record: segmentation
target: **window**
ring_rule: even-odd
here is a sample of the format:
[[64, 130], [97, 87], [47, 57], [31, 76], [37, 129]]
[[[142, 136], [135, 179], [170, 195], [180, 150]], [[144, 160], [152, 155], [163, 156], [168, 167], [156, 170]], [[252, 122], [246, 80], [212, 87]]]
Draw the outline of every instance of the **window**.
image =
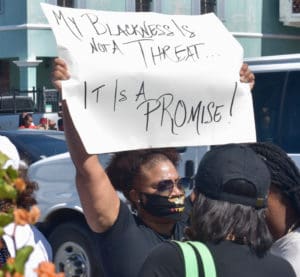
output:
[[300, 13], [300, 0], [293, 0], [292, 3], [292, 13]]
[[270, 141], [282, 147], [286, 152], [293, 153], [300, 153], [300, 130], [299, 126], [300, 110], [300, 71], [288, 71], [262, 73], [255, 73], [255, 86], [253, 91], [257, 138], [258, 141]]
[[152, 0], [137, 0], [135, 1], [136, 7], [136, 11], [139, 12], [147, 12], [152, 11]]
[[256, 127], [258, 141], [270, 141], [278, 144], [278, 137], [277, 128], [279, 120], [279, 109], [281, 100], [281, 96], [282, 90], [284, 86], [286, 76], [285, 72], [275, 72], [273, 73], [255, 73], [256, 80], [255, 81], [255, 86], [253, 91]]
[[5, 60], [0, 60], [0, 93], [7, 92], [9, 89], [10, 78], [9, 77], [9, 62]]
[[67, 7], [74, 7], [74, 0], [57, 0], [57, 4], [58, 6]]
[[0, 14], [4, 13], [4, 0], [0, 0]]
[[211, 12], [215, 12], [216, 10], [216, 0], [201, 0], [201, 14], [209, 13]]
[[282, 118], [280, 124], [281, 129], [280, 130], [280, 136], [279, 138], [282, 145], [282, 148], [291, 153], [300, 153], [300, 130], [299, 126], [300, 110], [300, 71], [292, 71], [287, 73], [287, 83], [285, 92], [284, 103]]

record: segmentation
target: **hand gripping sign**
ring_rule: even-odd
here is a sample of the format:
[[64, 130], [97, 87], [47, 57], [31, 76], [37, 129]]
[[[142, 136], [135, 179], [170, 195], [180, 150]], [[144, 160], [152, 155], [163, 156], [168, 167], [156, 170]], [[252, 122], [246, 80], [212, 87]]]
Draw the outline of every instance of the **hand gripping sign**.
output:
[[88, 153], [101, 153], [155, 147], [164, 147], [206, 145], [255, 141], [256, 136], [252, 100], [249, 85], [239, 83], [239, 73], [243, 57], [243, 49], [213, 13], [195, 16], [148, 13], [113, 12], [93, 10], [64, 8], [42, 3], [42, 8], [53, 30], [57, 44], [59, 56], [67, 62], [72, 79], [63, 82], [63, 97], [67, 102], [73, 122]]

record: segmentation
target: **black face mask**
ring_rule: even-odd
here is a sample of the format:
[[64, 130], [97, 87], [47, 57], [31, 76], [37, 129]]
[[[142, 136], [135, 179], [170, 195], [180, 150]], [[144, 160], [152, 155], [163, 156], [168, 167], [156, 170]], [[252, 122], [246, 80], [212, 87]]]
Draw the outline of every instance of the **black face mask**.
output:
[[144, 202], [141, 196], [140, 199], [141, 207], [152, 215], [155, 216], [167, 218], [172, 219], [176, 221], [180, 220], [184, 210], [184, 201], [185, 197], [184, 194], [177, 196], [168, 197], [166, 196], [161, 196], [156, 194], [140, 193], [146, 197], [146, 201]]

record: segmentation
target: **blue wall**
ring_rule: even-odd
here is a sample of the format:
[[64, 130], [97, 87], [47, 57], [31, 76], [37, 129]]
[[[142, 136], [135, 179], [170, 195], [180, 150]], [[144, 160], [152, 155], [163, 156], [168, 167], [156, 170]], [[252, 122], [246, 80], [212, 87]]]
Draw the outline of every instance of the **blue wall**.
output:
[[[0, 15], [0, 27], [11, 26], [15, 26], [19, 28], [18, 30], [0, 31], [0, 59], [9, 59], [11, 64], [10, 69], [10, 77], [11, 87], [27, 87], [32, 85], [32, 83], [36, 83], [36, 87], [40, 87], [44, 85], [51, 85], [48, 76], [51, 70], [49, 58], [54, 58], [57, 54], [55, 39], [49, 27], [40, 6], [40, 2], [54, 3], [56, 0], [7, 0], [2, 3], [4, 3], [4, 10]], [[290, 27], [285, 26], [279, 20], [279, 0], [217, 0], [219, 5], [223, 5], [223, 10], [220, 16], [225, 26], [233, 33], [244, 48], [244, 57], [250, 57], [268, 55], [294, 53], [300, 53], [300, 28]], [[172, 14], [195, 14], [195, 0], [159, 0], [161, 12]], [[97, 9], [121, 11], [128, 9], [125, 0], [78, 0], [74, 3], [80, 3], [80, 8]], [[12, 62], [15, 60], [41, 60], [41, 62], [36, 68], [36, 80], [26, 80], [27, 76], [31, 79], [34, 73], [28, 71], [23, 77], [21, 70]], [[26, 28], [20, 29], [20, 25], [24, 27], [24, 24], [28, 24]], [[276, 38], [270, 38], [272, 36]]]

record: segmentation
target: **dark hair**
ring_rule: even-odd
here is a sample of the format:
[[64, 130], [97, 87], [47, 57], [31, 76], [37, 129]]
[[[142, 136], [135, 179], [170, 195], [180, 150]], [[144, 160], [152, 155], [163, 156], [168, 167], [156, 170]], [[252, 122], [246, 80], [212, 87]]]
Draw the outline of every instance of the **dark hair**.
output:
[[257, 256], [263, 256], [273, 243], [273, 239], [266, 222], [265, 217], [266, 209], [260, 209], [258, 210], [252, 207], [239, 204], [235, 204], [225, 201], [209, 199], [200, 193], [195, 201], [191, 217], [191, 223], [189, 237], [190, 240], [197, 240], [203, 242], [210, 242], [217, 243], [232, 237], [234, 242], [247, 245], [254, 251]]
[[134, 181], [141, 173], [141, 166], [148, 164], [151, 166], [151, 164], [155, 164], [159, 161], [168, 159], [177, 167], [180, 157], [179, 153], [177, 152], [176, 148], [158, 148], [154, 149], [150, 149], [119, 152], [113, 155], [111, 159], [109, 164], [106, 169], [106, 172], [116, 190], [122, 191], [126, 198], [129, 199], [129, 193], [133, 186]]
[[29, 119], [34, 117], [33, 116], [31, 113], [27, 113], [23, 118], [23, 123]]
[[276, 186], [284, 196], [288, 199], [299, 216], [300, 214], [300, 173], [298, 168], [291, 158], [287, 154], [285, 151], [278, 146], [272, 143], [268, 142], [260, 142], [256, 143], [250, 143], [249, 146], [258, 154], [263, 158], [270, 171], [271, 175], [271, 180], [272, 184]]

